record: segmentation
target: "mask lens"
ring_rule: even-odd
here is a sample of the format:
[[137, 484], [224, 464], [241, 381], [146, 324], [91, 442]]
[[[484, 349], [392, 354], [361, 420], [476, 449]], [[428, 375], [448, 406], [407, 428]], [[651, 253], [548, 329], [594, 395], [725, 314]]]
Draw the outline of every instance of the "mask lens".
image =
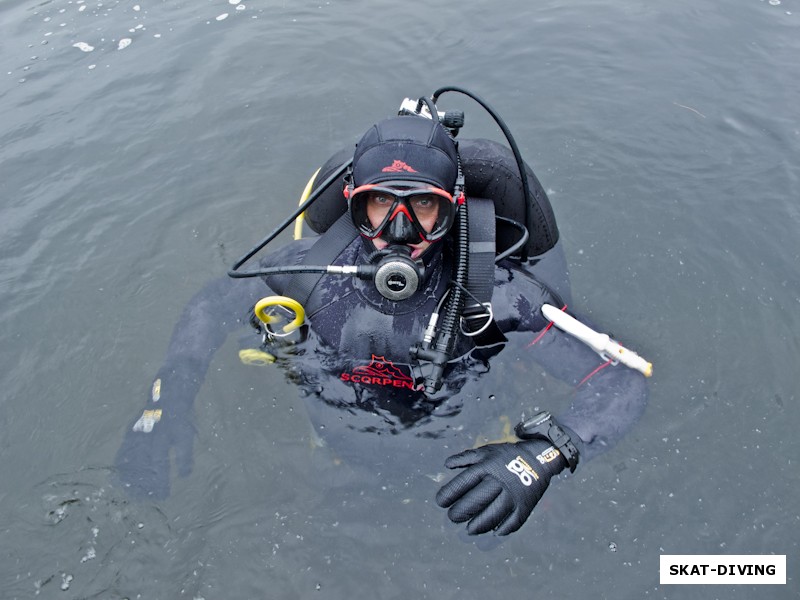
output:
[[428, 241], [434, 241], [442, 237], [450, 229], [455, 211], [455, 206], [449, 194], [445, 196], [432, 193], [411, 196], [408, 200], [411, 210], [424, 231], [423, 237]]
[[400, 214], [408, 216], [423, 240], [434, 241], [442, 237], [450, 229], [455, 213], [455, 207], [451, 195], [445, 191], [437, 188], [416, 188], [404, 190], [368, 185], [354, 189], [350, 199], [350, 208], [353, 221], [362, 234], [370, 238], [379, 237], [390, 222]]

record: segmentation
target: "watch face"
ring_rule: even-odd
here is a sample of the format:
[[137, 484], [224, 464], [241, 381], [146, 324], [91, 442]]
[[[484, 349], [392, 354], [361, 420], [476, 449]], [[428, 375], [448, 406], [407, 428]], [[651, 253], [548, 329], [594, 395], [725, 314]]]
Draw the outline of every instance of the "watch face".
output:
[[532, 420], [533, 421], [532, 426], [538, 426], [542, 424], [546, 421], [550, 419], [551, 416], [549, 412], [545, 411], [535, 416]]
[[521, 428], [526, 431], [530, 432], [535, 430], [551, 418], [550, 412], [544, 411], [521, 423]]
[[516, 428], [517, 437], [540, 435], [546, 437], [547, 435], [547, 429], [542, 430], [550, 420], [551, 416], [549, 412], [544, 411], [523, 422], [519, 423]]

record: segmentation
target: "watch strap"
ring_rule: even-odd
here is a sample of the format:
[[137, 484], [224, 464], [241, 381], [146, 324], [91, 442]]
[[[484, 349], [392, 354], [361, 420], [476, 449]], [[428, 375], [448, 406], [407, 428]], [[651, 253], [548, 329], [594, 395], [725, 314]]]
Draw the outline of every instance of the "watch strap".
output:
[[516, 436], [522, 439], [543, 439], [549, 441], [564, 457], [567, 462], [570, 472], [574, 472], [579, 462], [579, 451], [569, 435], [547, 412], [528, 421], [520, 422], [515, 429]]

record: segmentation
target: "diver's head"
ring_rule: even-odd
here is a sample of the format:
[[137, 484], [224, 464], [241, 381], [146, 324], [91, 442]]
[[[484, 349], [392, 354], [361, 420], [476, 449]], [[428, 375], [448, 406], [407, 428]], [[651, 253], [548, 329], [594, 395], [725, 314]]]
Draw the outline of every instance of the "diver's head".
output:
[[358, 143], [354, 156], [352, 171], [344, 191], [353, 221], [364, 239], [378, 251], [390, 245], [409, 246], [412, 258], [417, 258], [447, 234], [454, 222], [458, 203], [464, 200], [460, 190], [456, 190], [456, 183], [459, 178], [459, 164], [455, 141], [438, 122], [423, 117], [403, 116], [384, 120], [371, 127]]

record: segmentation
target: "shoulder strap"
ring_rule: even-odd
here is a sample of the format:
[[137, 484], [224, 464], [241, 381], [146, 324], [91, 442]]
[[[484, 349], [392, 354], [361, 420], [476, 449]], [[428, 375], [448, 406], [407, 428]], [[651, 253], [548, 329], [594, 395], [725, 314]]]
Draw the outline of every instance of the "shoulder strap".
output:
[[465, 332], [474, 332], [471, 336], [477, 346], [486, 346], [507, 341], [494, 319], [487, 321], [487, 314], [484, 304], [491, 302], [494, 285], [496, 238], [495, 206], [493, 201], [480, 198], [469, 198], [469, 250], [467, 290], [482, 304], [476, 304], [469, 298], [462, 314]]
[[480, 198], [469, 198], [467, 202], [469, 206], [469, 246], [468, 279], [467, 288], [482, 303], [491, 301], [494, 285], [494, 269], [496, 226], [495, 220], [494, 201]]
[[[358, 234], [349, 213], [345, 211], [320, 237], [310, 248], [301, 262], [306, 265], [330, 265], [355, 238]], [[293, 276], [285, 292], [285, 295], [296, 300], [308, 310], [307, 303], [314, 289], [324, 274], [316, 273], [304, 273]]]

